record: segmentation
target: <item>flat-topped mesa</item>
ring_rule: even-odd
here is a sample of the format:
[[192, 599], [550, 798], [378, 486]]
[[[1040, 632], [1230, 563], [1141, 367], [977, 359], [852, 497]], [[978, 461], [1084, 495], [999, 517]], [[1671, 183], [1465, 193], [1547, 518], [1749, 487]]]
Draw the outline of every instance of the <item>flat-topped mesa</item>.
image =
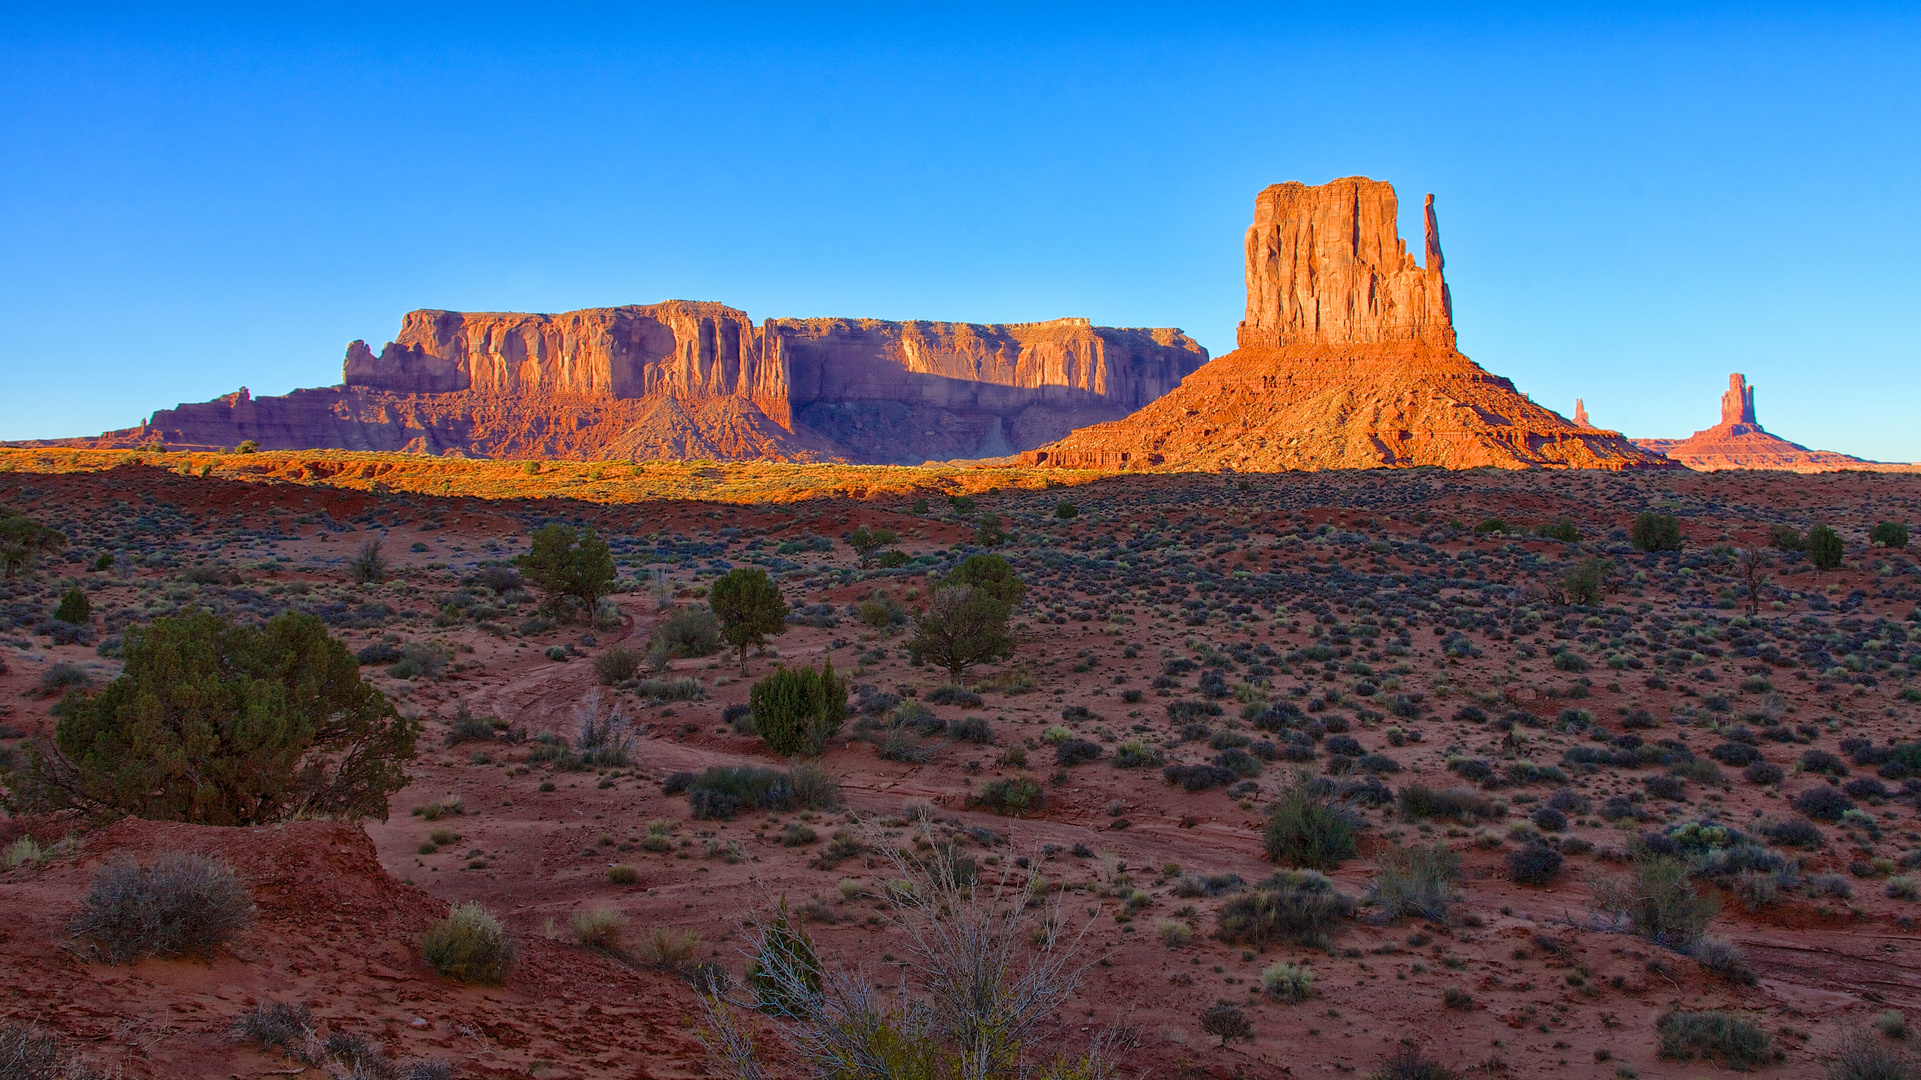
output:
[[1237, 336], [1241, 347], [1321, 344], [1416, 343], [1451, 350], [1457, 344], [1432, 194], [1425, 199], [1426, 266], [1416, 264], [1398, 233], [1398, 199], [1391, 183], [1352, 176], [1314, 187], [1295, 182], [1272, 185], [1257, 195], [1254, 220], [1245, 237], [1246, 308]]
[[155, 440], [177, 447], [232, 446], [251, 439], [265, 449], [356, 449], [521, 457], [836, 461], [913, 465], [929, 459], [1005, 457], [1060, 437], [1081, 425], [1119, 418], [1172, 389], [1207, 360], [1207, 352], [1178, 329], [1100, 328], [1081, 318], [1000, 325], [855, 319], [770, 319], [758, 327], [746, 313], [720, 303], [676, 301], [549, 314], [420, 310], [406, 314], [396, 338], [377, 353], [361, 340], [347, 346], [341, 386], [254, 399], [242, 394], [155, 411], [149, 423], [92, 439], [55, 441], [63, 445], [136, 446]]
[[417, 310], [404, 315], [400, 333], [376, 356], [362, 340], [349, 344], [343, 368], [343, 385], [403, 393], [477, 392], [519, 395], [552, 395], [629, 399], [660, 393], [681, 397], [729, 395], [778, 396], [784, 388], [760, 368], [759, 332], [745, 312], [712, 302], [669, 301], [657, 304], [598, 308], [551, 314]]

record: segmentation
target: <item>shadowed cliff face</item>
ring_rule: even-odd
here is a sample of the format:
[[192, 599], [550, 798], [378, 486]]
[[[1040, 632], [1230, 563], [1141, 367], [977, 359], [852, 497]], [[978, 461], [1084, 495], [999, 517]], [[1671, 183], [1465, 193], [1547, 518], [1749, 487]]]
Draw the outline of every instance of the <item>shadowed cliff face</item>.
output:
[[1001, 325], [837, 319], [772, 319], [757, 327], [745, 312], [712, 302], [669, 302], [550, 314], [414, 311], [405, 316], [398, 336], [377, 353], [360, 340], [347, 347], [342, 386], [255, 399], [244, 392], [158, 412], [140, 427], [62, 444], [105, 446], [139, 445], [155, 439], [172, 446], [233, 446], [251, 438], [266, 449], [328, 448], [523, 457], [825, 461], [915, 465], [925, 460], [1008, 456], [1058, 438], [1079, 426], [1120, 418], [1167, 392], [1207, 360], [1206, 351], [1178, 330], [1096, 328], [1083, 319]]
[[1508, 380], [1489, 374], [1458, 351], [1432, 196], [1425, 203], [1426, 266], [1416, 264], [1398, 235], [1396, 194], [1388, 183], [1353, 176], [1318, 186], [1279, 183], [1260, 192], [1245, 243], [1246, 315], [1239, 329], [1239, 349], [1202, 367], [1174, 390], [1121, 421], [1086, 428], [1022, 456], [1024, 463], [1072, 468], [1261, 471], [1418, 466], [1632, 468], [1671, 466], [1614, 433], [1572, 423], [1521, 395]]

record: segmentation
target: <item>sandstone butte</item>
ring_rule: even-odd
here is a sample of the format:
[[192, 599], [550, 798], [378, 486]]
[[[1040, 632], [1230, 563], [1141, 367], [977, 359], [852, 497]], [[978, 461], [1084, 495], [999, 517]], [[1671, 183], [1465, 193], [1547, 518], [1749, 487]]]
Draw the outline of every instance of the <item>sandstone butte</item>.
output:
[[1812, 450], [1764, 431], [1756, 418], [1754, 389], [1739, 372], [1729, 375], [1729, 389], [1721, 398], [1721, 422], [1684, 440], [1658, 439], [1633, 439], [1639, 447], [1665, 456], [1698, 471], [1753, 469], [1815, 473], [1851, 469], [1874, 471], [1913, 471], [1917, 466], [1872, 461], [1835, 452]]
[[1532, 401], [1458, 352], [1433, 200], [1426, 199], [1426, 259], [1418, 265], [1398, 235], [1396, 193], [1389, 183], [1353, 176], [1314, 187], [1295, 182], [1273, 185], [1257, 195], [1254, 222], [1245, 235], [1246, 306], [1236, 350], [1204, 365], [1172, 392], [1125, 419], [1077, 430], [1061, 440], [1022, 455], [1022, 464], [1099, 470], [1264, 471], [1429, 466], [1449, 467], [1642, 469], [1675, 466], [1616, 433], [1576, 424]]
[[264, 449], [347, 449], [512, 458], [825, 461], [916, 465], [926, 460], [1008, 457], [1089, 424], [1125, 416], [1170, 390], [1207, 360], [1207, 352], [1178, 329], [1097, 328], [1081, 318], [1003, 325], [852, 319], [769, 319], [757, 327], [745, 312], [713, 302], [670, 301], [554, 314], [484, 313], [419, 310], [406, 314], [397, 338], [376, 353], [360, 340], [347, 346], [341, 385], [255, 399], [247, 391], [156, 412], [146, 424], [89, 438], [16, 443], [25, 446], [219, 448], [254, 440]]

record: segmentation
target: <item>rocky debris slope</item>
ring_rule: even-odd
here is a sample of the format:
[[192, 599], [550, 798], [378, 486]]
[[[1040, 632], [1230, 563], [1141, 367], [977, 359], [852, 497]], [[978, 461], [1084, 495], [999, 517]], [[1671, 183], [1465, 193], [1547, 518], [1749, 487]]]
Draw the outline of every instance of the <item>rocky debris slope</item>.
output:
[[1354, 176], [1313, 187], [1290, 182], [1261, 191], [1246, 242], [1247, 307], [1237, 350], [1205, 365], [1175, 391], [1123, 420], [1091, 427], [1021, 456], [1025, 464], [1074, 468], [1255, 471], [1406, 466], [1623, 469], [1670, 466], [1616, 433], [1578, 425], [1528, 400], [1506, 379], [1488, 373], [1458, 351], [1432, 196], [1426, 202], [1426, 266], [1417, 265], [1397, 233], [1395, 189], [1387, 183]]
[[1754, 389], [1739, 372], [1729, 375], [1729, 389], [1721, 398], [1721, 422], [1684, 440], [1634, 439], [1635, 445], [1704, 472], [1731, 469], [1767, 469], [1800, 472], [1823, 472], [1852, 468], [1885, 468], [1885, 464], [1834, 452], [1813, 450], [1766, 432], [1759, 424], [1755, 412]]
[[571, 459], [718, 459], [913, 464], [927, 459], [1005, 456], [1045, 443], [1089, 423], [1122, 417], [1170, 390], [1208, 359], [1205, 350], [1179, 330], [1097, 328], [1084, 319], [1001, 325], [837, 319], [771, 319], [757, 327], [744, 312], [715, 303], [671, 301], [660, 304], [591, 309], [554, 315], [421, 310], [406, 315], [399, 335], [376, 354], [363, 340], [348, 345], [341, 386], [255, 399], [245, 392], [156, 412], [146, 425], [58, 445], [220, 447], [253, 440], [265, 449], [339, 449]]

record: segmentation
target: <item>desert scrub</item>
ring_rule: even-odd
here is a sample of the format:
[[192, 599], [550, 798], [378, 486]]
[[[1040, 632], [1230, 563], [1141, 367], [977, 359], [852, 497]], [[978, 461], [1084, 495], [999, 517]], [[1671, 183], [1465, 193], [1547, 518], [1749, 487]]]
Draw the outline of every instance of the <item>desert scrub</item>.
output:
[[719, 651], [722, 643], [719, 625], [711, 610], [695, 607], [675, 610], [656, 626], [650, 640], [650, 651], [670, 658], [689, 659], [704, 657]]
[[1735, 1014], [1719, 1010], [1697, 1011], [1671, 1009], [1658, 1018], [1656, 1028], [1659, 1057], [1688, 1062], [1700, 1057], [1736, 1071], [1744, 1071], [1772, 1064], [1785, 1056], [1774, 1049], [1770, 1038], [1757, 1024]]
[[1695, 890], [1686, 864], [1668, 856], [1652, 856], [1637, 861], [1633, 873], [1627, 877], [1597, 880], [1593, 891], [1597, 908], [1624, 921], [1634, 933], [1681, 952], [1690, 952], [1719, 908], [1717, 902]]
[[[0, 1021], [0, 1076], [8, 1080], [105, 1080], [106, 1074], [96, 1071], [63, 1047], [55, 1035], [11, 1021]], [[112, 1075], [120, 1075], [117, 1069]]]
[[789, 772], [754, 766], [718, 766], [697, 774], [676, 774], [663, 784], [663, 794], [686, 791], [694, 820], [727, 820], [740, 810], [764, 810], [831, 809], [839, 803], [838, 781], [816, 764], [801, 761]]
[[617, 885], [630, 885], [638, 882], [638, 872], [632, 865], [616, 864], [608, 867], [606, 876], [609, 883]]
[[1502, 812], [1492, 800], [1478, 792], [1467, 788], [1436, 789], [1420, 783], [1412, 783], [1397, 792], [1397, 804], [1402, 815], [1411, 820], [1436, 819], [1449, 820], [1465, 825], [1500, 816]]
[[1163, 759], [1162, 751], [1143, 740], [1131, 739], [1121, 743], [1116, 747], [1112, 763], [1115, 768], [1152, 768], [1161, 766]]
[[1290, 1003], [1298, 1003], [1312, 996], [1316, 975], [1311, 967], [1288, 961], [1264, 969], [1261, 973], [1262, 985], [1269, 994], [1279, 1000]]
[[666, 972], [683, 973], [691, 970], [697, 965], [701, 936], [696, 929], [679, 930], [656, 926], [639, 945], [637, 953], [642, 962]]
[[601, 685], [612, 686], [634, 677], [643, 659], [640, 654], [620, 646], [613, 646], [594, 658], [593, 665], [597, 678]]
[[210, 955], [252, 920], [252, 900], [250, 892], [227, 863], [204, 855], [177, 853], [162, 856], [148, 867], [126, 862], [105, 866], [97, 874], [71, 927], [74, 936], [91, 941], [101, 957], [111, 964], [128, 963], [149, 956], [176, 957]]
[[1450, 905], [1458, 899], [1457, 885], [1461, 859], [1441, 844], [1406, 847], [1394, 847], [1383, 853], [1377, 860], [1378, 874], [1366, 893], [1368, 902], [1380, 908], [1383, 917], [1394, 921], [1412, 915], [1444, 923]]
[[307, 1040], [314, 1033], [311, 1013], [305, 1005], [263, 1001], [241, 1016], [235, 1027], [234, 1034], [238, 1039], [266, 1048], [279, 1049], [282, 1053], [299, 1056], [304, 1053]]
[[623, 951], [623, 939], [627, 924], [627, 918], [615, 909], [602, 909], [577, 912], [570, 917], [569, 930], [576, 942], [587, 948], [618, 955]]
[[848, 683], [836, 676], [830, 659], [820, 668], [780, 669], [751, 686], [749, 705], [760, 735], [774, 752], [783, 756], [818, 755], [826, 740], [838, 732], [847, 715]]
[[1511, 880], [1521, 884], [1540, 886], [1551, 882], [1560, 871], [1563, 864], [1563, 857], [1558, 851], [1544, 843], [1536, 841], [1526, 843], [1521, 847], [1509, 853], [1506, 859]]
[[973, 802], [994, 812], [1015, 817], [1043, 808], [1045, 804], [1045, 794], [1040, 785], [1024, 774], [1011, 778], [1000, 778], [983, 785]]
[[1334, 867], [1355, 854], [1360, 820], [1350, 807], [1321, 792], [1308, 776], [1301, 774], [1277, 795], [1266, 825], [1264, 841], [1268, 855], [1283, 865], [1321, 869]]
[[1172, 948], [1180, 948], [1190, 944], [1193, 934], [1193, 927], [1183, 921], [1175, 919], [1162, 919], [1156, 921], [1154, 928], [1156, 934], [1165, 946]]
[[1229, 898], [1221, 907], [1218, 917], [1218, 934], [1223, 941], [1246, 944], [1261, 950], [1274, 942], [1285, 941], [1311, 947], [1324, 947], [1341, 922], [1353, 916], [1355, 905], [1353, 898], [1338, 892], [1329, 878], [1313, 870], [1286, 870]]
[[434, 924], [423, 937], [425, 960], [442, 976], [461, 982], [497, 985], [503, 981], [514, 959], [515, 950], [500, 923], [477, 902], [454, 905], [447, 917]]

